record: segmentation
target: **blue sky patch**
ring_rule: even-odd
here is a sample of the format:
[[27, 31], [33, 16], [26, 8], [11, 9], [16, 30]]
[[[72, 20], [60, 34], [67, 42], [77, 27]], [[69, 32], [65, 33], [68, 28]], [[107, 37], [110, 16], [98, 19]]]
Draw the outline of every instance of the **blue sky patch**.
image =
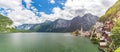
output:
[[[0, 14], [2, 14], [6, 16], [8, 15], [8, 11], [7, 13], [4, 8], [0, 8]], [[8, 9], [7, 8], [7, 10], [8, 10]]]
[[[64, 5], [60, 3], [65, 3], [67, 1], [65, 0], [55, 0], [55, 3], [54, 4], [49, 2], [51, 1], [49, 0], [32, 0], [32, 4], [31, 2], [32, 5], [29, 9], [29, 10], [33, 11], [33, 9], [31, 7], [33, 7], [37, 9], [37, 12], [43, 12], [47, 14], [52, 14], [53, 12], [52, 11], [54, 7], [60, 7], [58, 8], [65, 9], [63, 8], [64, 6]], [[26, 4], [24, 0], [22, 0], [22, 5], [26, 8], [27, 8]]]

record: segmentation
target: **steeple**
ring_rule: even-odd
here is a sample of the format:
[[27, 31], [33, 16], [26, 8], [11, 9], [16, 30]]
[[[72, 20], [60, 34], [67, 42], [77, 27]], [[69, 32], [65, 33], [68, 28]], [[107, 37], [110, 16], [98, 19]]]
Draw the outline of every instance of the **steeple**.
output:
[[81, 24], [81, 34], [83, 34], [83, 29]]

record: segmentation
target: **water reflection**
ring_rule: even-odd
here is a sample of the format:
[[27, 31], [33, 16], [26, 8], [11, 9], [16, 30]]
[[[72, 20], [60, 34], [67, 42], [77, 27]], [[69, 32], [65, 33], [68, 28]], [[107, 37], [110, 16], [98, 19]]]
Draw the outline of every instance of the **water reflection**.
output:
[[79, 37], [70, 35], [70, 33], [13, 33], [9, 34], [0, 34], [0, 52], [10, 52], [11, 49], [12, 51], [13, 52], [99, 52], [96, 46], [94, 45], [86, 38]]
[[21, 40], [21, 36], [23, 35], [20, 35], [20, 33], [15, 34], [17, 33], [13, 34], [9, 34], [12, 36], [10, 36], [10, 40], [13, 45], [11, 46], [20, 46]]

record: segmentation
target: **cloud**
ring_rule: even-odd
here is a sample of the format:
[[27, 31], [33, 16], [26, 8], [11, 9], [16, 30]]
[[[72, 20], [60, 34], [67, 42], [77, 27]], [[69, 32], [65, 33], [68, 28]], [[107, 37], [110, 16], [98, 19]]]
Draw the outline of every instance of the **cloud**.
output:
[[0, 0], [0, 7], [5, 8], [13, 8], [18, 7], [21, 3], [20, 4], [21, 0], [11, 0], [13, 1], [9, 0]]
[[26, 3], [27, 5], [27, 7], [28, 9], [31, 5], [32, 0], [24, 0]]
[[50, 3], [54, 4], [55, 2], [55, 0], [50, 0]]
[[91, 13], [92, 14], [100, 17], [101, 16], [105, 13], [108, 9], [109, 8], [117, 1], [115, 0], [67, 0], [65, 4], [63, 5], [65, 5], [64, 10], [63, 10], [58, 7], [53, 8], [53, 14], [48, 15], [48, 14], [41, 13], [41, 17], [47, 20], [52, 20], [53, 21], [59, 18], [65, 19], [69, 20], [72, 19], [77, 16], [82, 16], [87, 13]]
[[[53, 21], [59, 18], [65, 19], [69, 20], [79, 15], [80, 16], [82, 16], [87, 13], [90, 13], [97, 16], [100, 16], [104, 14], [108, 8], [109, 8], [118, 0], [68, 0], [64, 3], [60, 3], [63, 5], [64, 5], [64, 9], [61, 9], [58, 7], [53, 8], [52, 12], [54, 13], [50, 14], [46, 14], [45, 12], [37, 12], [37, 9], [33, 6], [31, 5], [32, 1], [30, 0], [25, 0], [26, 4], [27, 4], [27, 8], [23, 9], [24, 8], [21, 3], [23, 1], [21, 0], [11, 0], [13, 1], [9, 0], [0, 0], [0, 8], [4, 8], [5, 9], [4, 11], [8, 13], [8, 17], [13, 20], [14, 24], [12, 25], [18, 26], [16, 25], [26, 24], [30, 24], [41, 23], [47, 20], [49, 20]], [[55, 2], [55, 0], [50, 0], [50, 3], [54, 4]], [[36, 14], [34, 13], [40, 14], [40, 17], [36, 16]], [[32, 10], [32, 11], [28, 9], [29, 8], [33, 9]], [[12, 10], [7, 10], [7, 9], [11, 9]], [[7, 5], [6, 3], [7, 1]]]
[[[85, 9], [86, 11], [84, 12], [89, 13], [91, 13], [95, 15], [100, 16], [104, 14], [107, 9], [113, 5], [116, 1], [117, 0], [67, 0], [66, 4], [65, 2], [65, 7], [66, 9], [70, 9], [75, 11], [77, 9], [81, 10], [79, 9]], [[107, 3], [102, 3], [105, 2]]]
[[[38, 11], [35, 9], [37, 8], [31, 7], [31, 8], [33, 11], [27, 9], [23, 9], [23, 7], [21, 3], [23, 1], [19, 0], [11, 0], [13, 1], [7, 0], [0, 0], [0, 8], [4, 8], [5, 10], [2, 11], [7, 12], [8, 12], [8, 17], [15, 23], [13, 25], [17, 26], [18, 25], [25, 24], [23, 23], [27, 24], [31, 24], [29, 23], [33, 24], [37, 23], [41, 23], [42, 21], [43, 20], [39, 19], [40, 18], [36, 16], [34, 12]], [[25, 0], [25, 2], [26, 2], [28, 7], [30, 7], [30, 4], [31, 0]], [[7, 9], [11, 9], [12, 10], [7, 10]], [[6, 4], [4, 3], [9, 2]]]
[[[23, 24], [24, 23], [28, 23], [29, 24], [30, 23], [35, 24], [33, 23], [38, 23], [40, 21], [37, 21], [37, 17], [38, 18], [34, 13], [29, 10], [25, 9], [23, 11], [21, 7], [17, 7], [14, 12], [13, 10], [12, 12], [8, 14], [8, 17], [13, 20], [15, 25], [17, 25], [19, 23]], [[19, 14], [19, 15], [18, 16], [18, 14]]]

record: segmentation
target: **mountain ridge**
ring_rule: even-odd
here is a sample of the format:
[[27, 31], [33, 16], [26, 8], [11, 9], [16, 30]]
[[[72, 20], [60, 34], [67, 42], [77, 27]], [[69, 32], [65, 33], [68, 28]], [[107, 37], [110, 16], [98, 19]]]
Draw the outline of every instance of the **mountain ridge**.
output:
[[[70, 32], [74, 31], [78, 29], [81, 29], [81, 25], [83, 25], [83, 30], [86, 31], [90, 30], [91, 28], [91, 26], [93, 26], [97, 20], [98, 18], [98, 17], [88, 13], [89, 14], [86, 14], [82, 17], [78, 16], [72, 19], [72, 20], [58, 19], [52, 22], [53, 21], [46, 22], [39, 24], [34, 24], [30, 26], [33, 26], [29, 29], [27, 30], [31, 30], [37, 32], [35, 31], [40, 32]], [[22, 29], [25, 30], [25, 28]], [[27, 23], [26, 25], [28, 25]], [[22, 25], [21, 26], [22, 28]]]

